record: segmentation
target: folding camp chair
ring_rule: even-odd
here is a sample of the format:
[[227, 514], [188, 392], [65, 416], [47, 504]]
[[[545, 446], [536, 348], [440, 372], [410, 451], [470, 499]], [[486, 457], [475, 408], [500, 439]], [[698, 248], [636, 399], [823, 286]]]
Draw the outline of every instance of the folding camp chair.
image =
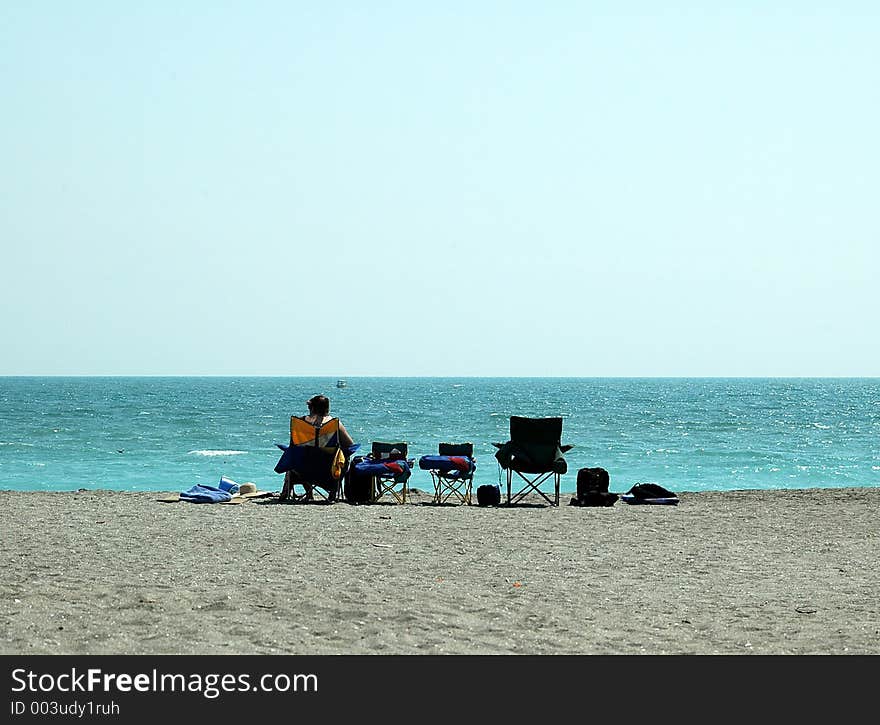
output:
[[[552, 505], [559, 506], [560, 483], [561, 475], [567, 471], [567, 463], [563, 455], [574, 446], [561, 444], [562, 417], [540, 418], [530, 418], [510, 416], [510, 440], [505, 443], [492, 443], [497, 449], [495, 456], [501, 467], [507, 471], [507, 505], [519, 503], [528, 493], [535, 492]], [[554, 487], [554, 499], [550, 498], [539, 486], [552, 479]], [[517, 493], [511, 493], [514, 473], [525, 483]]]
[[472, 497], [472, 485], [476, 462], [473, 452], [473, 444], [468, 442], [459, 444], [439, 443], [438, 455], [424, 455], [419, 460], [419, 467], [430, 472], [435, 490], [433, 502], [439, 504], [452, 500], [470, 505]]
[[[288, 446], [275, 444], [284, 452], [275, 467], [275, 472], [286, 474], [280, 500], [311, 500], [314, 491], [331, 502], [335, 500], [348, 465], [350, 456], [360, 445], [356, 444], [346, 450], [341, 447], [339, 437], [339, 418], [333, 418], [320, 426], [316, 426], [296, 416], [290, 418], [290, 442]], [[302, 486], [305, 492], [299, 496], [294, 488], [298, 485]]]
[[357, 473], [370, 475], [372, 479], [371, 496], [371, 502], [377, 502], [387, 495], [398, 503], [405, 503], [408, 492], [408, 480], [411, 475], [411, 471], [414, 461], [407, 459], [408, 445], [404, 442], [391, 443], [387, 442], [373, 442], [370, 454], [357, 462], [356, 467]]

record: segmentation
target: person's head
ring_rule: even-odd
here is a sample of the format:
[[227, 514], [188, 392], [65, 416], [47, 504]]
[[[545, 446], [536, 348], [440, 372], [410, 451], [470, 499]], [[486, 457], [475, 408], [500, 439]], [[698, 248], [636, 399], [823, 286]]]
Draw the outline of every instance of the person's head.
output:
[[316, 395], [307, 401], [309, 412], [314, 415], [320, 415], [325, 416], [329, 414], [330, 408], [330, 401], [325, 395]]

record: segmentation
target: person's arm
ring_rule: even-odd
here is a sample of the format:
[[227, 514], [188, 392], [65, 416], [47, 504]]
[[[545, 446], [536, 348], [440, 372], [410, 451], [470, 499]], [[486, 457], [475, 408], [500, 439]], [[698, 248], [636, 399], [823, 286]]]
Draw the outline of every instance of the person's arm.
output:
[[339, 425], [339, 435], [340, 445], [344, 448], [348, 448], [354, 444], [354, 440], [353, 439], [344, 426], [340, 420]]

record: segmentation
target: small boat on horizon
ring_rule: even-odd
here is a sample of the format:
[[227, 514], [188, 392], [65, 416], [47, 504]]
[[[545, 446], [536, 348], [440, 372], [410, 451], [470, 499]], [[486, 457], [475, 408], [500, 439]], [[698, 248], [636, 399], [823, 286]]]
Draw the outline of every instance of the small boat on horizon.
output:
[[343, 379], [339, 379], [336, 383], [336, 387], [339, 388], [343, 388], [347, 387], [347, 381]]

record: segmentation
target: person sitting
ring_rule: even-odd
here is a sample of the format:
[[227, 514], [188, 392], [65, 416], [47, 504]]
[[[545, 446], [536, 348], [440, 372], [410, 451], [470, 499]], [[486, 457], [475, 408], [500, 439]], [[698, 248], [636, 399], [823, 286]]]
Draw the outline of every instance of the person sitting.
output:
[[[334, 418], [330, 414], [330, 399], [323, 395], [316, 395], [306, 401], [309, 413], [300, 418], [316, 428], [318, 428]], [[294, 471], [287, 471], [285, 475], [281, 498], [284, 500], [293, 495], [293, 485], [298, 482], [305, 490], [302, 500], [313, 501], [313, 485], [309, 482], [296, 479]], [[347, 459], [350, 451], [355, 444], [353, 439], [340, 419], [338, 426], [338, 443]], [[337, 490], [329, 491], [329, 500], [336, 500]]]

